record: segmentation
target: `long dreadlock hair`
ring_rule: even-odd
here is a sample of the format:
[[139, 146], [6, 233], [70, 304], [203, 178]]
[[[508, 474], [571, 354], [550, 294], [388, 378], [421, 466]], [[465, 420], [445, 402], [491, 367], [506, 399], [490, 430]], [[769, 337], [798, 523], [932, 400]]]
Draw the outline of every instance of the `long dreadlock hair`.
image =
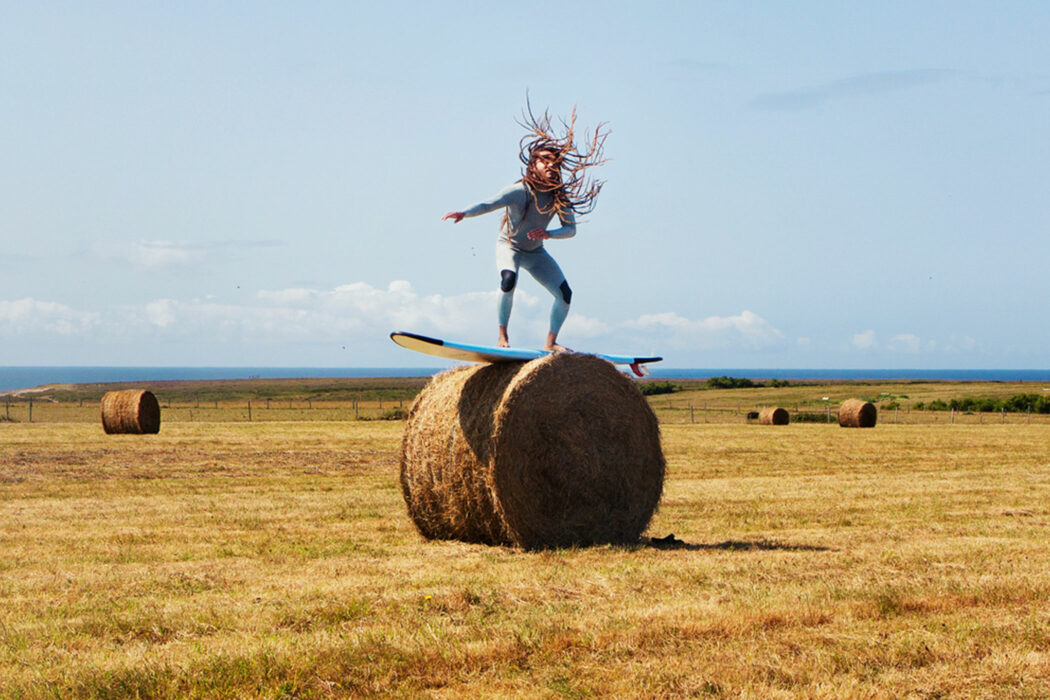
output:
[[[604, 122], [596, 127], [592, 136], [587, 138], [582, 148], [575, 144], [575, 126], [577, 117], [575, 105], [568, 121], [560, 119], [562, 129], [560, 134], [554, 129], [547, 109], [539, 119], [534, 114], [527, 95], [526, 106], [518, 123], [529, 132], [521, 139], [519, 157], [523, 165], [523, 180], [531, 191], [552, 194], [552, 203], [546, 208], [540, 208], [540, 212], [565, 216], [570, 214], [585, 215], [593, 211], [596, 198], [605, 182], [586, 176], [585, 170], [606, 163], [603, 151], [605, 141], [610, 133]], [[548, 170], [550, 176], [544, 180], [534, 169], [534, 162], [541, 157], [549, 159], [552, 165]]]

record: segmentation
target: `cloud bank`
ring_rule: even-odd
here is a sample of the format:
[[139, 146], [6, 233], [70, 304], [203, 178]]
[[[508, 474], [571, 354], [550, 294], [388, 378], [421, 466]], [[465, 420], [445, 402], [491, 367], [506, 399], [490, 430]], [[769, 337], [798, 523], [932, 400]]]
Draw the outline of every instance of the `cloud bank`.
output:
[[[376, 356], [355, 358], [358, 363], [380, 362], [389, 351], [387, 335], [394, 330], [405, 330], [443, 337], [486, 340], [495, 338], [495, 313], [499, 293], [493, 290], [456, 295], [422, 294], [406, 281], [393, 281], [383, 289], [359, 281], [329, 289], [291, 288], [258, 291], [248, 303], [230, 303], [214, 299], [153, 299], [140, 304], [112, 306], [100, 311], [79, 310], [62, 304], [31, 299], [0, 301], [0, 337], [79, 336], [81, 340], [164, 343], [169, 342], [206, 347], [222, 344], [256, 347], [301, 344], [348, 347]], [[572, 312], [562, 334], [581, 350], [649, 352], [656, 349], [755, 351], [777, 348], [785, 344], [785, 335], [759, 315], [747, 310], [734, 315], [689, 318], [676, 312], [655, 313], [624, 320], [604, 320]], [[538, 345], [546, 335], [550, 298], [517, 291], [510, 335], [518, 345]], [[210, 364], [209, 357], [194, 356], [193, 363]]]

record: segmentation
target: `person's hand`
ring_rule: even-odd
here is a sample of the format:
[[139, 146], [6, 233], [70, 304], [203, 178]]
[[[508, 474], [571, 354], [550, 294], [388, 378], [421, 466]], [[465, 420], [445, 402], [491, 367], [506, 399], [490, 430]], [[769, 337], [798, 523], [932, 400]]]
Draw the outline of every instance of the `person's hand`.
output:
[[459, 223], [465, 216], [463, 212], [454, 211], [456, 212], [449, 212], [442, 217], [442, 221], [452, 219], [454, 223]]
[[537, 228], [532, 230], [528, 232], [527, 237], [530, 240], [546, 240], [550, 238], [550, 234], [544, 229]]

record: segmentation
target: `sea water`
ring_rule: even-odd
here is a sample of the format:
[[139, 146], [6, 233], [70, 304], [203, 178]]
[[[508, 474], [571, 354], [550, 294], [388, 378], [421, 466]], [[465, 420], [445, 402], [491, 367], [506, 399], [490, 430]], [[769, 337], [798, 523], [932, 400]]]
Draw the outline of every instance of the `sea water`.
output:
[[[145, 382], [169, 380], [213, 380], [267, 378], [326, 378], [429, 377], [443, 368], [368, 367], [364, 368], [273, 367], [99, 367], [77, 366], [0, 366], [0, 392], [57, 384], [74, 383]], [[906, 380], [1007, 381], [1050, 382], [1050, 370], [1018, 369], [853, 369], [654, 368], [651, 376], [663, 379], [701, 379], [718, 376], [727, 376], [760, 380]]]

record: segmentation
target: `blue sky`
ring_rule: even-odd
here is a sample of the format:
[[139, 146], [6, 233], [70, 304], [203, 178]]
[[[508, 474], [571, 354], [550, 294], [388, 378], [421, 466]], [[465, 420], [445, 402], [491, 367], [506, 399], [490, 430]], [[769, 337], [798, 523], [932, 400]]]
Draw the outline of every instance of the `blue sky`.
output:
[[[433, 366], [434, 360], [396, 348], [386, 337], [394, 329], [478, 342], [494, 342], [498, 276], [494, 260], [498, 213], [452, 225], [440, 217], [487, 197], [519, 177], [517, 118], [528, 90], [534, 105], [565, 116], [577, 104], [582, 126], [608, 121], [606, 187], [574, 239], [547, 243], [574, 287], [573, 307], [560, 339], [579, 350], [663, 355], [673, 367], [850, 368], [1046, 368], [1050, 334], [1045, 308], [1050, 239], [1050, 4], [1038, 2], [805, 2], [265, 3], [5, 3], [0, 28], [0, 365], [98, 365]], [[516, 345], [542, 343], [550, 299], [531, 279], [522, 278], [510, 330]]]

